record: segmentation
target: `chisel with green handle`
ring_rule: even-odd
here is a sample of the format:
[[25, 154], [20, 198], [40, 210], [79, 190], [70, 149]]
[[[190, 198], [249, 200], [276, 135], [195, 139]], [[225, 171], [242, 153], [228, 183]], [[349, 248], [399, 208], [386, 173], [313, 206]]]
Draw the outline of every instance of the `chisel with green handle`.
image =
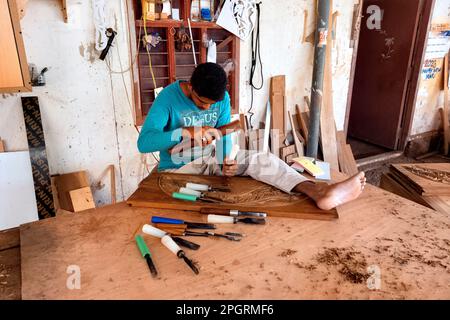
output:
[[151, 255], [149, 250], [144, 240], [141, 235], [136, 235], [135, 239], [138, 247], [142, 255], [146, 260], [149, 267], [151, 273], [153, 277], [157, 277], [157, 271], [153, 262], [151, 258]]

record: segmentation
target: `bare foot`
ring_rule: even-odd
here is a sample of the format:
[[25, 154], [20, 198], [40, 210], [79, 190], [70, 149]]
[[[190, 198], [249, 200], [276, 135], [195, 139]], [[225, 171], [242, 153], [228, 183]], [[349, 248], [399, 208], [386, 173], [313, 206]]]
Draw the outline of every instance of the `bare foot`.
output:
[[342, 182], [338, 183], [328, 186], [324, 192], [323, 196], [316, 200], [316, 203], [318, 207], [324, 210], [329, 210], [343, 204], [356, 199], [362, 192], [365, 186], [366, 180], [364, 172], [361, 172], [356, 175]]
[[342, 182], [331, 185], [321, 184], [317, 184], [309, 182], [300, 183], [295, 189], [296, 191], [304, 193], [311, 197], [319, 208], [325, 210], [329, 210], [358, 198], [365, 186], [366, 180], [364, 172], [361, 172]]

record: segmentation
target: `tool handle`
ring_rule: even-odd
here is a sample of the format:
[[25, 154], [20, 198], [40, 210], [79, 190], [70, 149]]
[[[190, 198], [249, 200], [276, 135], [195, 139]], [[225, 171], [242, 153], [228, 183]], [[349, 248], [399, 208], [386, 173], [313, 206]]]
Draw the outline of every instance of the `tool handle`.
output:
[[172, 237], [172, 240], [178, 244], [180, 246], [182, 246], [188, 248], [192, 250], [198, 250], [200, 247], [201, 246], [193, 242], [189, 241], [188, 240], [177, 237]]
[[183, 187], [181, 187], [179, 191], [179, 193], [187, 194], [188, 195], [192, 195], [197, 197], [201, 197], [202, 193], [199, 191]]
[[208, 223], [231, 223], [231, 224], [235, 223], [236, 219], [234, 217], [228, 216], [217, 215], [209, 214], [207, 218]]
[[143, 257], [147, 257], [145, 256], [148, 255], [151, 257], [150, 251], [149, 250], [144, 240], [141, 235], [136, 235], [135, 238], [137, 245]]
[[231, 210], [227, 209], [219, 208], [213, 208], [203, 207], [200, 209], [200, 213], [203, 214], [209, 214], [224, 215], [229, 216]]
[[187, 183], [186, 186], [186, 188], [197, 191], [209, 191], [209, 185], [193, 183]]
[[[168, 150], [169, 154], [173, 154], [181, 152], [183, 150], [194, 147], [196, 142], [192, 139], [187, 139], [189, 140], [184, 140], [180, 143], [176, 145]], [[222, 136], [235, 132], [241, 129], [240, 122], [240, 120], [237, 120], [216, 129], [220, 131], [220, 132]]]
[[175, 224], [184, 224], [184, 222], [183, 220], [168, 218], [156, 216], [152, 216], [151, 221], [153, 223], [158, 223]]
[[150, 225], [146, 224], [142, 227], [142, 232], [146, 234], [151, 235], [156, 237], [161, 238], [166, 235], [166, 232], [163, 231]]
[[180, 247], [176, 244], [170, 236], [166, 235], [163, 238], [162, 236], [161, 242], [164, 246], [170, 250], [173, 254], [177, 255], [179, 251], [182, 251]]
[[183, 200], [195, 202], [197, 199], [197, 197], [192, 195], [182, 194], [184, 193], [173, 192], [172, 195], [173, 198]]

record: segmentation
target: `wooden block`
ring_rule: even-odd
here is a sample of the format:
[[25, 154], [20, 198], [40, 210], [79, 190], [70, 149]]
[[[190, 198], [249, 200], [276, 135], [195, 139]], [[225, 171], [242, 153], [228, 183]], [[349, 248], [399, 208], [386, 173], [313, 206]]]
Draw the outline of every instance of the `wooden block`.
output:
[[84, 211], [85, 210], [95, 208], [95, 204], [90, 187], [86, 187], [69, 191], [69, 194], [74, 212]]
[[291, 154], [287, 156], [286, 157], [285, 162], [290, 165], [295, 161], [292, 160], [298, 157], [303, 155], [299, 155], [296, 153], [292, 154]]
[[292, 145], [288, 146], [280, 148], [280, 158], [286, 162], [285, 160], [288, 155], [292, 155], [292, 154], [296, 153], [296, 149], [295, 145]]
[[86, 171], [81, 171], [65, 174], [54, 176], [54, 180], [58, 194], [59, 204], [61, 209], [69, 211], [74, 212], [74, 209], [70, 198], [69, 191], [86, 187], [90, 185]]

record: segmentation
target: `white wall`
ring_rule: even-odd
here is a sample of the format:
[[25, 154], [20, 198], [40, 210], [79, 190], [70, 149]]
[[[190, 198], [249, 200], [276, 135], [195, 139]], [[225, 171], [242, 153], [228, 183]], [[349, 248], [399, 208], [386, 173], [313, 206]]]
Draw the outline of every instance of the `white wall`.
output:
[[[309, 0], [287, 0], [285, 1], [263, 1], [261, 8], [260, 40], [261, 44], [261, 59], [263, 63], [264, 81], [264, 88], [258, 91], [254, 90], [254, 105], [253, 110], [255, 114], [252, 121], [253, 125], [257, 128], [260, 121], [264, 120], [265, 109], [269, 94], [270, 77], [282, 74], [286, 75], [286, 106], [295, 113], [295, 104], [299, 104], [303, 111], [304, 103], [303, 96], [310, 96], [310, 91], [312, 78], [314, 50], [311, 43], [302, 43], [304, 10], [308, 10], [308, 17], [307, 36], [314, 30], [313, 19], [315, 1]], [[347, 94], [351, 62], [352, 50], [349, 46], [353, 15], [354, 0], [335, 0], [333, 6], [333, 12], [338, 11], [336, 39], [333, 43], [333, 98], [336, 122], [338, 130], [343, 129], [347, 98]], [[241, 41], [240, 104], [241, 112], [246, 112], [250, 106], [251, 92], [248, 82], [251, 63], [251, 43], [250, 39], [245, 42]], [[258, 67], [255, 83], [259, 85], [259, 67]]]
[[[441, 70], [434, 79], [425, 80], [420, 76], [419, 85], [412, 127], [411, 131], [411, 135], [422, 133], [438, 129], [441, 125], [441, 120], [438, 109], [443, 105], [443, 92], [442, 88], [443, 78], [443, 59], [436, 59], [437, 67], [441, 67]], [[450, 24], [450, 0], [436, 0], [431, 23], [434, 24], [440, 23], [445, 24], [445, 23]]]
[[[47, 83], [46, 87], [34, 87], [31, 94], [1, 95], [0, 100], [0, 137], [5, 140], [8, 151], [28, 150], [20, 96], [35, 95], [39, 97], [49, 165], [51, 174], [64, 173], [80, 170], [88, 170], [97, 206], [110, 202], [110, 186], [109, 178], [101, 177], [109, 163], [116, 166], [117, 200], [126, 198], [135, 190], [145, 171], [142, 159], [136, 147], [137, 133], [133, 124], [132, 108], [128, 100], [124, 85], [131, 96], [130, 73], [120, 74], [110, 74], [105, 62], [97, 59], [98, 53], [93, 49], [94, 35], [91, 1], [68, 0], [67, 4], [69, 19], [69, 23], [63, 23], [59, 0], [29, 0], [27, 7], [26, 14], [21, 23], [28, 62], [36, 64], [38, 68], [49, 67], [46, 77]], [[112, 68], [116, 71], [121, 69], [118, 59], [120, 53], [123, 70], [131, 63], [128, 51], [127, 24], [125, 17], [124, 0], [107, 1], [109, 8], [107, 14], [109, 23], [118, 33], [114, 47], [108, 55], [112, 55]]]

